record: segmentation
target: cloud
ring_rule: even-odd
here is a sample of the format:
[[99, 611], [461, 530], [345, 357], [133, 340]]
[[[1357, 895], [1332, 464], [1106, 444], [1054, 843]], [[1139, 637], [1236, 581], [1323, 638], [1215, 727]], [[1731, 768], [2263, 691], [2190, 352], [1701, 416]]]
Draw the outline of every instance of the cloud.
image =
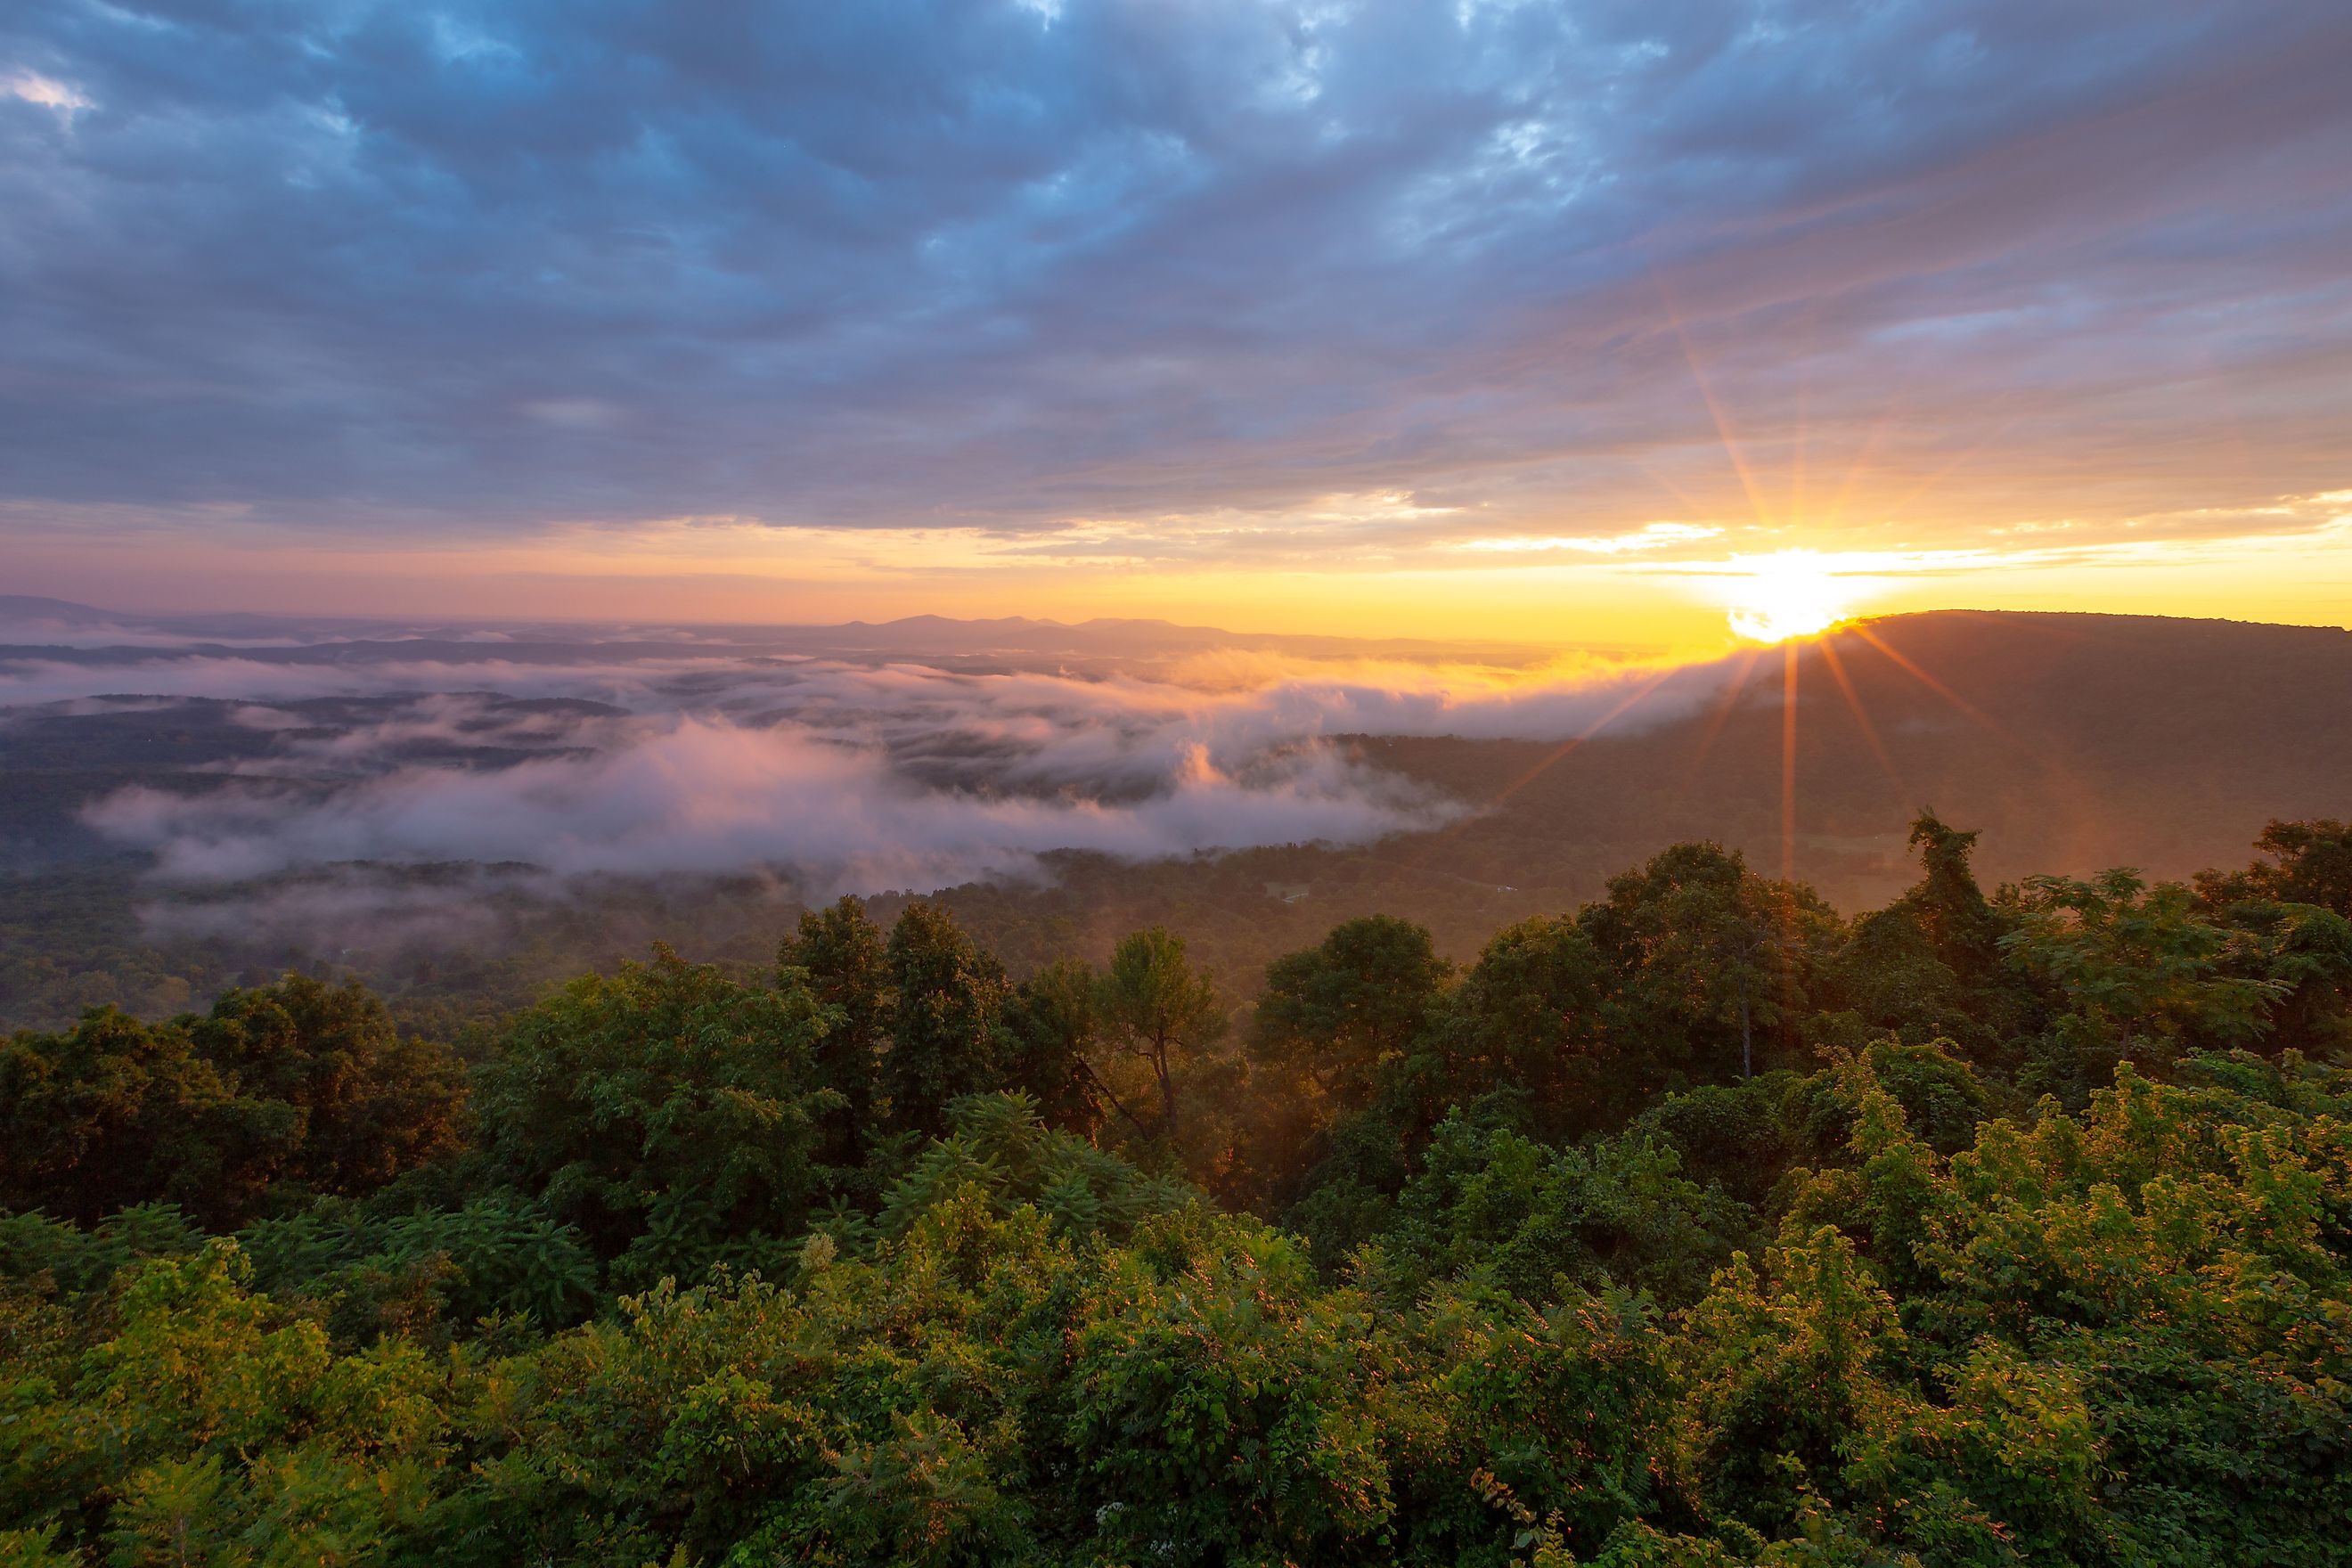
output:
[[[40, 699], [9, 710], [17, 726], [115, 720], [177, 700], [238, 738], [167, 787], [129, 786], [86, 805], [81, 819], [112, 842], [152, 852], [159, 874], [175, 882], [228, 882], [352, 862], [527, 864], [559, 877], [766, 871], [817, 892], [930, 889], [975, 879], [1034, 875], [1039, 856], [1066, 848], [1144, 859], [1297, 842], [1360, 843], [1443, 825], [1468, 808], [1359, 756], [1349, 736], [1437, 735], [1558, 741], [1680, 717], [1720, 693], [1728, 663], [1656, 668], [1601, 662], [1526, 670], [1232, 648], [1111, 660], [1081, 676], [1050, 664], [976, 671], [905, 659], [669, 658], [656, 645], [566, 645], [567, 659], [538, 662], [532, 644], [483, 642], [471, 660], [358, 663], [346, 644], [310, 647], [311, 663], [260, 663], [234, 650], [192, 650], [173, 661], [125, 648], [115, 664], [0, 666], [0, 699]], [[173, 731], [206, 733], [192, 716]]]
[[347, 953], [358, 948], [376, 952], [499, 951], [513, 938], [517, 912], [533, 903], [561, 899], [566, 889], [557, 879], [521, 867], [439, 867], [400, 872], [368, 867], [334, 866], [306, 869], [258, 888], [242, 885], [205, 897], [182, 884], [138, 907], [142, 922], [150, 931], [170, 937], [225, 942], [245, 949], [269, 945], [309, 953]]
[[1124, 804], [1077, 798], [994, 797], [919, 787], [893, 773], [882, 754], [828, 742], [794, 729], [752, 730], [721, 720], [678, 716], [647, 728], [621, 748], [590, 757], [528, 761], [497, 772], [407, 768], [321, 799], [241, 784], [192, 798], [134, 785], [89, 806], [85, 818], [115, 840], [155, 850], [163, 876], [187, 880], [240, 880], [301, 866], [364, 860], [418, 862], [528, 860], [558, 874], [720, 872], [782, 867], [815, 892], [922, 889], [1029, 872], [1040, 852], [1075, 847], [1139, 859], [1269, 844], [1367, 841], [1403, 828], [1435, 826], [1453, 813], [1424, 792], [1377, 775], [1322, 747], [1261, 758], [1244, 777], [1223, 773], [1196, 744], [1148, 797]]
[[1657, 521], [1622, 534], [1591, 536], [1508, 536], [1465, 540], [1456, 547], [1465, 551], [1511, 553], [1559, 552], [1607, 555], [1663, 551], [1717, 537], [1724, 531], [1720, 528], [1670, 521]]
[[[15, 529], [77, 509], [127, 509], [190, 531], [476, 537], [705, 515], [788, 528], [971, 527], [1007, 535], [1134, 522], [1243, 515], [1351, 552], [1421, 539], [1618, 539], [1666, 509], [1701, 527], [1756, 522], [1744, 467], [1777, 524], [1806, 473], [1865, 502], [1814, 526], [1874, 547], [1966, 544], [1988, 521], [2076, 512], [2092, 527], [2156, 510], [2341, 487], [2340, 433], [2352, 415], [2352, 195], [2351, 18], [2305, 0], [2081, 8], [2003, 0], [1856, 8], [1822, 0], [1601, 5], [985, 3], [736, 9], [497, 0], [457, 13], [374, 0], [313, 9], [241, 0], [194, 6], [61, 1], [0, 16], [0, 468]], [[1373, 494], [1416, 503], [1374, 534], [1317, 514], [1317, 497]], [[1171, 553], [1247, 554], [1246, 531], [1172, 530]]]

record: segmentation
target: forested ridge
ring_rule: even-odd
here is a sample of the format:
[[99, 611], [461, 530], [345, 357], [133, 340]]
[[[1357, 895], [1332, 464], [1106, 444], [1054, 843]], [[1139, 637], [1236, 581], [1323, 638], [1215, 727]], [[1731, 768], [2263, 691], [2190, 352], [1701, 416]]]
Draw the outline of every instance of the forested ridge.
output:
[[408, 1032], [362, 987], [295, 973], [159, 1023], [104, 1008], [0, 1047], [0, 1563], [2313, 1563], [2352, 1554], [2352, 826], [2273, 822], [2246, 868], [2153, 884], [2128, 871], [1980, 887], [1969, 835], [1924, 814], [1913, 827], [1919, 879], [1892, 904], [1853, 919], [1711, 843], [1669, 847], [1572, 914], [1522, 921], [1458, 969], [1408, 920], [1366, 916], [1270, 964], [1255, 997], [1234, 998], [1164, 929], [1132, 933], [1098, 967], [1063, 958], [1017, 978], [930, 901], [880, 925], [854, 900], [805, 914], [759, 973], [672, 953], [575, 980], [462, 1050]]

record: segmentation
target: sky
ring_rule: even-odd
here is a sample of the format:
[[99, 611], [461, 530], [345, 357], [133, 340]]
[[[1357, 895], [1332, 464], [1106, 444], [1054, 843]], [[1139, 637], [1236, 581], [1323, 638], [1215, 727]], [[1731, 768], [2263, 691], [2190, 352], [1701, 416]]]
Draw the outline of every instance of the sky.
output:
[[2346, 625], [2352, 604], [2352, 10], [2329, 0], [1836, 4], [1031, 0], [824, 5], [31, 0], [0, 9], [0, 588], [123, 607], [819, 622], [905, 615], [1155, 616], [1237, 628], [1685, 647], [1855, 614], [1952, 605], [2129, 611]]

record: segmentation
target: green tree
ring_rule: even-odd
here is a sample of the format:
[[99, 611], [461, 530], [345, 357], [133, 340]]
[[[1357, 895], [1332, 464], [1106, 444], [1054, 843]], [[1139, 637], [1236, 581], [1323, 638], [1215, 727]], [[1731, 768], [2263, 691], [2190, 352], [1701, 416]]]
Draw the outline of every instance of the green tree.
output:
[[1003, 1080], [1003, 1060], [1011, 1045], [1002, 1032], [1013, 991], [999, 963], [978, 948], [940, 905], [920, 900], [908, 905], [892, 929], [886, 953], [893, 994], [890, 1044], [880, 1067], [893, 1126], [929, 1137], [945, 1131], [949, 1103], [963, 1095], [992, 1089]]
[[[1671, 846], [1637, 871], [1611, 879], [1606, 900], [1585, 910], [1580, 921], [1621, 976], [1621, 998], [1642, 1025], [1653, 1048], [1669, 1048], [1673, 1040], [1723, 1039], [1743, 1079], [1754, 1074], [1756, 1030], [1783, 1031], [1808, 1005], [1808, 990], [1822, 954], [1840, 934], [1836, 917], [1807, 888], [1762, 879], [1748, 870], [1742, 857], [1712, 843]], [[1710, 1077], [1717, 1070], [1705, 1049], [1691, 1065]]]
[[578, 1233], [509, 1190], [478, 1196], [458, 1208], [420, 1207], [398, 1214], [369, 1215], [350, 1205], [323, 1203], [297, 1215], [258, 1222], [236, 1234], [239, 1247], [253, 1262], [255, 1285], [283, 1300], [319, 1302], [341, 1343], [366, 1344], [385, 1331], [439, 1345], [467, 1335], [483, 1320], [528, 1321], [537, 1327], [562, 1327], [579, 1321], [596, 1308], [602, 1298], [595, 1258]]
[[[1832, 989], [1858, 1022], [1873, 1030], [1898, 1033], [1916, 1043], [1948, 1037], [1974, 1062], [2015, 1066], [2012, 1041], [2039, 1024], [2034, 988], [2006, 962], [2001, 942], [2011, 928], [2011, 915], [1985, 897], [1969, 864], [1978, 835], [1951, 828], [1925, 811], [1913, 822], [1909, 842], [1921, 859], [1921, 879], [1887, 907], [1858, 916], [1830, 965]], [[1848, 1030], [1847, 1045], [1860, 1043]]]
[[1420, 1169], [1403, 1189], [1369, 1277], [1395, 1302], [1411, 1302], [1436, 1279], [1450, 1279], [1497, 1288], [1540, 1307], [1619, 1284], [1649, 1291], [1668, 1305], [1685, 1306], [1705, 1292], [1711, 1268], [1724, 1263], [1748, 1230], [1741, 1206], [1683, 1176], [1675, 1152], [1634, 1132], [1568, 1148], [1549, 1147], [1507, 1128], [1480, 1128], [1458, 1113], [1438, 1125]]
[[300, 1139], [300, 1113], [288, 1103], [239, 1094], [236, 1079], [198, 1053], [183, 1026], [146, 1025], [112, 1008], [92, 1009], [71, 1029], [54, 1035], [20, 1033], [0, 1048], [0, 1205], [43, 1210], [86, 1225], [131, 1205], [156, 1202], [178, 1204], [213, 1226], [233, 1226], [255, 1208]]
[[[825, 1001], [798, 963], [756, 983], [670, 954], [578, 983], [520, 1016], [478, 1071], [478, 1149], [339, 1197], [349, 1162], [297, 1136], [403, 1100], [367, 1089], [369, 1012], [299, 988], [163, 1026], [93, 1013], [79, 1043], [19, 1036], [5, 1058], [12, 1173], [68, 1152], [130, 1173], [86, 1227], [35, 1212], [0, 1214], [0, 1560], [39, 1564], [395, 1565], [1120, 1563], [1742, 1568], [2307, 1563], [2342, 1561], [2352, 1479], [2352, 1071], [2277, 1038], [2296, 1008], [2315, 1040], [2352, 966], [2352, 922], [2313, 901], [2202, 900], [2131, 877], [2040, 879], [1988, 905], [2007, 938], [1988, 977], [1969, 981], [1964, 842], [1927, 837], [1922, 884], [1852, 931], [1706, 846], [1671, 850], [1578, 916], [1507, 929], [1427, 1017], [1432, 963], [1412, 934], [1362, 923], [1285, 972], [1272, 1016], [1297, 1024], [1258, 1076], [1206, 1053], [1223, 1015], [1181, 943], [1163, 931], [1129, 937], [1106, 973], [1052, 963], [1017, 990], [950, 926], [921, 921], [898, 956], [934, 987], [935, 1045], [990, 1036], [953, 1068], [1084, 1093], [1087, 1049], [1134, 1051], [1122, 1077], [1160, 1097], [1149, 1172], [1057, 1125], [1023, 1086], [948, 1100], [934, 1140], [891, 1135], [855, 1182], [824, 1161], [847, 1097], [817, 1052], [859, 1003], [888, 1028], [898, 976]], [[1368, 1100], [1328, 1128], [1315, 1186], [1289, 1210], [1315, 1245], [1208, 1200], [1234, 1193], [1232, 1127], [1286, 1058], [1344, 1043]], [[1927, 1031], [2017, 994], [2075, 1037], [2147, 1046], [2101, 1086], [2028, 1106], [2001, 1051], [1969, 1056]], [[1793, 901], [1792, 979], [1757, 983], [1755, 1077], [1733, 1075], [1740, 1031], [1708, 933], [1767, 894]], [[118, 1199], [168, 1178], [167, 1152], [266, 1216], [211, 1238], [180, 1208]], [[1812, 1044], [1827, 1065], [1795, 1071], [1790, 1044]]]
[[874, 1121], [881, 1055], [889, 1038], [891, 1016], [890, 966], [884, 936], [856, 898], [845, 897], [830, 907], [802, 913], [795, 935], [781, 945], [779, 968], [798, 968], [816, 1002], [827, 1010], [828, 1024], [812, 1051], [814, 1082], [840, 1095], [840, 1106], [824, 1116], [824, 1158], [849, 1168], [863, 1164]]
[[822, 1116], [839, 1106], [838, 1093], [817, 1084], [810, 1058], [826, 1018], [805, 987], [779, 990], [739, 984], [657, 945], [650, 964], [626, 964], [613, 977], [586, 975], [520, 1017], [482, 1074], [478, 1103], [491, 1166], [583, 1235], [622, 1281], [648, 1283], [667, 1274], [697, 1279], [715, 1262], [759, 1263], [803, 1229], [810, 1209], [828, 1190], [827, 1173], [814, 1163]]
[[343, 1196], [362, 1194], [457, 1147], [466, 1085], [462, 1066], [446, 1047], [399, 1033], [383, 1002], [355, 982], [337, 986], [291, 973], [273, 985], [224, 993], [206, 1016], [192, 1023], [188, 1031], [198, 1052], [233, 1076], [244, 1094], [290, 1104], [300, 1116], [301, 1134], [280, 1177]]
[[2269, 981], [2286, 988], [2268, 1012], [2272, 1026], [2263, 1038], [2265, 1048], [2290, 1048], [2340, 1058], [2352, 1045], [2352, 922], [2328, 909], [2309, 903], [2242, 902], [2228, 906], [2220, 916], [2231, 940], [2223, 962], [2230, 974]]
[[2250, 900], [2315, 905], [2352, 920], [2352, 824], [2328, 819], [2293, 821], [2273, 819], [2254, 843], [2263, 857], [2239, 873], [2201, 872], [2195, 880], [2200, 900], [2210, 909]]
[[2225, 966], [2231, 939], [2222, 929], [2199, 917], [2189, 889], [2176, 883], [2149, 884], [2129, 868], [2117, 868], [2088, 880], [2055, 876], [2028, 878], [2015, 905], [2016, 928], [2002, 942], [2016, 963], [2057, 991], [2068, 1014], [2059, 1021], [2060, 1034], [2082, 1051], [2109, 1063], [2146, 1050], [2167, 1062], [2184, 1039], [2226, 1046], [2251, 1042], [2269, 1031], [2269, 1007], [2291, 989], [2285, 981], [2232, 975]]
[[1008, 1012], [1007, 1029], [1013, 1046], [1006, 1068], [1007, 1085], [1033, 1098], [1049, 1125], [1091, 1138], [1102, 1125], [1110, 1097], [1088, 1063], [1100, 1030], [1098, 979], [1089, 966], [1077, 959], [1061, 958], [1046, 965], [1017, 987]]
[[1433, 1121], [1447, 1104], [1465, 1103], [1499, 1088], [1524, 1089], [1541, 1126], [1580, 1130], [1601, 1124], [1621, 1109], [1620, 1089], [1637, 1086], [1641, 1075], [1614, 1057], [1606, 1004], [1612, 979], [1608, 964], [1589, 935], [1572, 920], [1538, 916], [1507, 928], [1493, 936], [1447, 1001], [1433, 1039], [1435, 1071], [1431, 1081], [1413, 1086], [1422, 1116]]
[[966, 1189], [984, 1194], [994, 1212], [1009, 1216], [1025, 1206], [1035, 1208], [1065, 1236], [1128, 1237], [1137, 1224], [1152, 1215], [1175, 1212], [1198, 1202], [1200, 1194], [1171, 1176], [1147, 1175], [1127, 1162], [1043, 1121], [1033, 1099], [1016, 1091], [968, 1096], [950, 1106], [951, 1132], [925, 1150], [887, 1193], [877, 1225], [884, 1237], [903, 1236], [932, 1207], [957, 1199]]
[[82, 1345], [53, 1340], [0, 1364], [0, 1397], [11, 1413], [0, 1428], [0, 1528], [16, 1521], [62, 1530], [77, 1546], [121, 1565], [353, 1563], [384, 1561], [444, 1480], [457, 1373], [415, 1345], [386, 1338], [354, 1354], [338, 1354], [320, 1323], [250, 1290], [248, 1267], [234, 1242], [217, 1238], [194, 1255], [144, 1259], [123, 1269], [104, 1316]]
[[2235, 873], [2203, 871], [2195, 879], [2200, 912], [2234, 936], [2227, 967], [2235, 976], [2281, 981], [2290, 989], [2273, 1009], [2270, 1040], [2277, 1046], [2332, 1054], [2352, 1049], [2352, 825], [2328, 820], [2293, 822], [2273, 820], [2256, 842], [2268, 858]]
[[1982, 984], [1999, 970], [2001, 955], [2000, 942], [2009, 929], [2006, 921], [1983, 893], [1970, 864], [1979, 833], [1954, 829], [1924, 809], [1909, 826], [1908, 846], [1921, 856], [1921, 879], [1898, 900], [1898, 906], [1915, 917], [1939, 961], [1965, 985]]
[[1370, 1099], [1381, 1067], [1405, 1053], [1423, 1026], [1453, 969], [1434, 953], [1427, 929], [1402, 920], [1376, 914], [1341, 922], [1314, 948], [1283, 956], [1269, 965], [1254, 1016], [1249, 1047], [1256, 1060], [1304, 1079], [1334, 1111], [1353, 1109]]
[[95, 1009], [61, 1035], [19, 1034], [0, 1047], [0, 1205], [46, 1210], [87, 1225], [125, 1205], [174, 1202], [215, 1228], [233, 1228], [273, 1204], [297, 1203], [308, 1190], [358, 1195], [457, 1147], [465, 1091], [462, 1067], [446, 1047], [398, 1034], [381, 1002], [361, 989], [291, 975], [273, 985], [226, 993], [207, 1014], [147, 1025], [112, 1009]]
[[1224, 1033], [1228, 1019], [1209, 977], [1190, 966], [1183, 941], [1162, 928], [1155, 927], [1126, 936], [1117, 946], [1098, 987], [1098, 1010], [1106, 1040], [1112, 1047], [1141, 1061], [1148, 1068], [1160, 1100], [1162, 1131], [1172, 1135], [1178, 1125], [1177, 1067], [1182, 1059], [1198, 1054]]

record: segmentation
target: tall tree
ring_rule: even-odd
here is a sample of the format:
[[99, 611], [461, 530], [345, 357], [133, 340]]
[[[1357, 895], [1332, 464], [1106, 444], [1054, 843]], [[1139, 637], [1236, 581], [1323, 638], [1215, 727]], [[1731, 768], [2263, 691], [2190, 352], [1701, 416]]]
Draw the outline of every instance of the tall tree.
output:
[[1921, 856], [1922, 878], [1899, 902], [1916, 916], [1938, 959], [1966, 985], [1980, 984], [2000, 965], [2000, 942], [2009, 926], [1983, 894], [1970, 864], [1979, 832], [1957, 830], [1943, 823], [1931, 809], [1923, 809], [1911, 825], [1907, 844]]
[[174, 1201], [212, 1225], [235, 1227], [273, 1203], [311, 1191], [357, 1196], [457, 1146], [465, 1091], [464, 1068], [445, 1047], [398, 1033], [381, 1002], [357, 985], [334, 986], [292, 973], [278, 984], [223, 994], [209, 1013], [148, 1025], [110, 1009], [94, 1010], [64, 1034], [21, 1034], [0, 1047], [0, 1203], [90, 1220], [138, 1202]]
[[1090, 1138], [1101, 1126], [1109, 1095], [1089, 1067], [1087, 1058], [1099, 1032], [1099, 981], [1089, 966], [1080, 961], [1063, 957], [1047, 965], [1016, 989], [1008, 1016], [1008, 1032], [1013, 1045], [1006, 1066], [1010, 1084], [1034, 1099], [1044, 1122]]
[[1598, 1123], [1625, 1066], [1607, 1059], [1611, 1036], [1605, 1012], [1610, 970], [1591, 939], [1570, 918], [1534, 917], [1496, 933], [1448, 999], [1437, 1040], [1444, 1069], [1423, 1098], [1423, 1121], [1433, 1125], [1449, 1103], [1466, 1103], [1495, 1089], [1511, 1085], [1525, 1090], [1538, 1119], [1549, 1128], [1580, 1130]]
[[1375, 915], [1348, 921], [1336, 927], [1316, 947], [1283, 956], [1270, 964], [1251, 1029], [1250, 1050], [1259, 1062], [1296, 1071], [1337, 1111], [1360, 1105], [1369, 1096], [1381, 1064], [1403, 1053], [1424, 1026], [1453, 967], [1435, 954], [1427, 929], [1402, 919]]
[[2255, 847], [2264, 857], [2237, 874], [2206, 870], [2195, 879], [2200, 900], [2211, 907], [2253, 900], [2316, 905], [2352, 919], [2352, 824], [2328, 819], [2289, 821], [2273, 819], [2255, 840]]
[[616, 1279], [641, 1287], [668, 1274], [693, 1282], [717, 1260], [766, 1266], [803, 1227], [825, 1183], [814, 1160], [819, 1113], [835, 1100], [814, 1082], [809, 1053], [824, 1025], [818, 1005], [805, 989], [739, 984], [712, 965], [688, 963], [658, 943], [649, 964], [625, 964], [615, 976], [586, 975], [523, 1015], [481, 1075], [478, 1108], [493, 1165], [616, 1262]]
[[[1743, 856], [1709, 842], [1674, 845], [1636, 871], [1611, 879], [1605, 902], [1587, 907], [1580, 921], [1618, 972], [1623, 1004], [1660, 1050], [1671, 1050], [1671, 1041], [1715, 1038], [1725, 1055], [1735, 1041], [1740, 1077], [1753, 1075], [1758, 1029], [1778, 1030], [1804, 1009], [1809, 981], [1822, 955], [1839, 934], [1838, 919], [1807, 887], [1759, 878], [1747, 868]], [[1713, 1069], [1704, 1052], [1689, 1065], [1703, 1074]]]
[[288, 1163], [300, 1138], [301, 1113], [285, 1101], [243, 1095], [235, 1079], [195, 1050], [184, 1027], [143, 1023], [112, 1008], [100, 1008], [61, 1034], [22, 1032], [0, 1046], [0, 1208], [43, 1211], [86, 1225], [130, 1205], [160, 1201], [179, 1204], [207, 1225], [227, 1228], [245, 1223], [259, 1207], [262, 1194]]
[[203, 1055], [235, 1076], [244, 1094], [292, 1104], [302, 1117], [301, 1139], [281, 1176], [331, 1193], [355, 1196], [457, 1145], [457, 1118], [466, 1094], [463, 1065], [445, 1047], [398, 1032], [382, 1001], [355, 982], [337, 986], [292, 973], [273, 985], [225, 993], [206, 1016], [190, 1025], [191, 1038]]
[[855, 897], [845, 897], [826, 909], [803, 912], [796, 933], [779, 949], [779, 968], [799, 970], [814, 999], [826, 1012], [826, 1029], [812, 1048], [815, 1082], [841, 1096], [842, 1105], [824, 1116], [824, 1158], [846, 1167], [862, 1164], [874, 1116], [880, 1058], [891, 1024], [890, 967], [884, 936]]
[[2098, 1040], [2120, 1060], [2152, 1047], [2160, 1061], [2181, 1044], [2250, 1045], [2271, 1028], [2270, 1005], [2292, 989], [2285, 981], [2229, 973], [2230, 933], [2200, 918], [2189, 889], [2179, 883], [2148, 883], [2129, 868], [2116, 868], [2086, 880], [2059, 876], [2029, 877], [2020, 891], [2018, 925], [2005, 943], [2023, 967], [2058, 988], [2070, 1013], [2062, 1022], [2084, 1045]]
[[1160, 927], [1130, 934], [1118, 944], [1099, 988], [1099, 1005], [1106, 1038], [1117, 1048], [1141, 1060], [1150, 1071], [1161, 1101], [1162, 1131], [1173, 1134], [1179, 1121], [1175, 1068], [1180, 1058], [1195, 1054], [1223, 1033], [1227, 1020], [1209, 977], [1190, 966], [1182, 940]]
[[2012, 928], [2014, 910], [1986, 899], [1970, 863], [1978, 834], [1952, 828], [1925, 809], [1913, 822], [1908, 841], [1921, 861], [1921, 879], [1887, 907], [1858, 916], [1835, 960], [1835, 981], [1846, 1009], [1869, 1028], [1896, 1032], [1917, 1043], [1947, 1038], [1979, 1065], [2011, 1061], [2018, 1038], [2031, 1031], [2042, 1005], [2034, 989], [2004, 957], [2000, 941]]
[[1001, 1033], [1012, 991], [999, 962], [977, 947], [943, 908], [920, 900], [908, 907], [894, 925], [886, 951], [893, 994], [890, 1047], [881, 1061], [881, 1081], [890, 1101], [890, 1121], [898, 1128], [934, 1138], [946, 1131], [948, 1104], [961, 1095], [995, 1087], [1002, 1081], [1002, 1059], [1009, 1048]]

